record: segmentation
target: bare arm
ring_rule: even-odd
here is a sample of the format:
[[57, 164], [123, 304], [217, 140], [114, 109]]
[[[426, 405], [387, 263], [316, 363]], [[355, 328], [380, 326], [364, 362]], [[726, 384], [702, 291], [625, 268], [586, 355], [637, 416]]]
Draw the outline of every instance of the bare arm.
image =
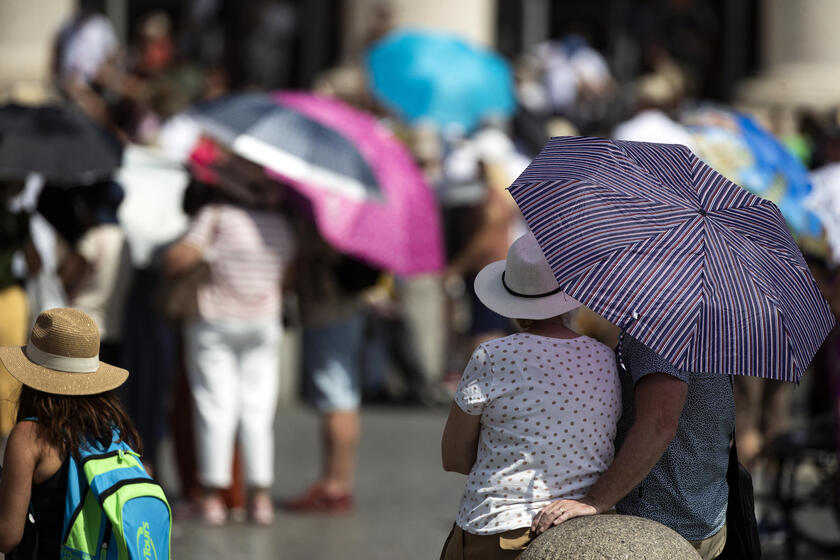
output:
[[91, 264], [75, 250], [71, 250], [61, 262], [58, 268], [57, 273], [67, 294], [72, 298], [78, 289], [81, 282], [91, 270]]
[[0, 479], [0, 552], [6, 554], [18, 545], [23, 535], [30, 500], [33, 475], [38, 463], [39, 454], [35, 431], [37, 426], [31, 422], [22, 422], [13, 429], [9, 437], [5, 453], [4, 467]]
[[636, 417], [619, 452], [612, 464], [592, 487], [586, 497], [580, 500], [558, 500], [548, 505], [537, 515], [532, 524], [532, 530], [538, 533], [574, 517], [602, 513], [612, 507], [642, 481], [659, 460], [676, 434], [677, 427], [684, 405], [688, 389], [687, 383], [665, 373], [653, 373], [642, 378], [635, 386], [635, 401]]
[[442, 441], [442, 461], [444, 470], [468, 475], [475, 462], [480, 429], [480, 415], [470, 415], [461, 410], [457, 404], [453, 403], [445, 426]]
[[177, 276], [186, 272], [195, 266], [198, 265], [202, 258], [202, 251], [196, 247], [183, 241], [178, 241], [168, 248], [164, 256], [164, 272], [169, 276]]

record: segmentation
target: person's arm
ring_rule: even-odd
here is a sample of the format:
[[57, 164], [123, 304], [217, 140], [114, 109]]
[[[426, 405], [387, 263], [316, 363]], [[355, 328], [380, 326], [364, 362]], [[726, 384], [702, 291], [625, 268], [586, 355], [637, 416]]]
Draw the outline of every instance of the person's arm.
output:
[[72, 298], [75, 294], [84, 278], [89, 274], [92, 269], [91, 264], [80, 254], [75, 250], [70, 250], [62, 260], [58, 267], [57, 272], [58, 276], [61, 281], [66, 294]]
[[190, 270], [201, 262], [203, 253], [199, 248], [183, 240], [179, 240], [167, 249], [164, 256], [164, 271], [167, 276], [178, 276]]
[[8, 439], [2, 473], [0, 477], [0, 552], [6, 554], [15, 548], [22, 539], [30, 500], [32, 480], [38, 461], [38, 450], [36, 432], [37, 426], [31, 422], [23, 422], [14, 427]]
[[482, 413], [485, 407], [492, 399], [493, 373], [492, 359], [483, 345], [479, 345], [474, 351], [460, 379], [444, 430], [441, 446], [443, 466], [444, 470], [468, 474], [476, 460]]
[[221, 208], [213, 205], [206, 205], [201, 208], [184, 235], [165, 251], [163, 259], [163, 268], [164, 274], [171, 277], [181, 275], [189, 271], [200, 263], [203, 257], [205, 248], [209, 246], [216, 233], [221, 212]]
[[579, 500], [558, 500], [543, 508], [533, 520], [532, 530], [538, 534], [571, 518], [602, 513], [612, 507], [642, 481], [659, 460], [674, 437], [687, 395], [688, 383], [665, 373], [652, 373], [639, 380], [635, 387], [635, 401], [636, 417], [614, 461], [593, 486], [586, 497]]
[[472, 415], [462, 411], [458, 405], [453, 402], [444, 430], [441, 445], [443, 467], [445, 471], [456, 472], [468, 475], [475, 462], [480, 429], [480, 415]]

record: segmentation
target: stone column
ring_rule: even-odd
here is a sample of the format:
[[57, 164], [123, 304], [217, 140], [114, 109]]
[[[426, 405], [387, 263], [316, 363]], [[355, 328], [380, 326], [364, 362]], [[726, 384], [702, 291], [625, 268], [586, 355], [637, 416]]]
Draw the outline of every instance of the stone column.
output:
[[836, 0], [762, 0], [760, 13], [761, 49], [761, 72], [758, 77], [744, 81], [736, 91], [736, 100], [750, 106], [780, 105], [790, 107], [809, 107], [821, 109], [840, 104], [840, 35], [837, 24], [840, 19], [840, 3]]
[[49, 82], [53, 43], [56, 34], [61, 24], [69, 18], [75, 4], [74, 0], [40, 0], [10, 1], [0, 1], [0, 83], [0, 97], [26, 98], [44, 90]]
[[398, 27], [407, 27], [433, 29], [455, 33], [470, 41], [489, 47], [495, 46], [495, 30], [496, 0], [392, 0], [385, 2], [381, 0], [344, 0], [344, 24], [342, 49], [344, 54], [350, 56], [358, 53], [368, 32], [371, 20], [378, 6], [385, 4], [390, 5], [393, 11], [394, 24]]

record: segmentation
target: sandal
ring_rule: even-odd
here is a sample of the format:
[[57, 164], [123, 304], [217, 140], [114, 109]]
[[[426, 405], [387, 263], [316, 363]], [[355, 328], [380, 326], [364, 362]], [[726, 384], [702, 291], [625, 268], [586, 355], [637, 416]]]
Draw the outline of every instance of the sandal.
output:
[[249, 513], [250, 520], [255, 524], [261, 526], [272, 526], [274, 519], [274, 507], [271, 499], [269, 496], [261, 494], [253, 497], [250, 508]]
[[327, 492], [326, 487], [322, 484], [316, 484], [311, 486], [302, 494], [286, 503], [285, 508], [290, 511], [294, 512], [305, 513], [315, 512], [320, 513], [345, 513], [351, 511], [354, 506], [354, 502], [352, 494], [348, 492], [337, 494], [332, 494]]

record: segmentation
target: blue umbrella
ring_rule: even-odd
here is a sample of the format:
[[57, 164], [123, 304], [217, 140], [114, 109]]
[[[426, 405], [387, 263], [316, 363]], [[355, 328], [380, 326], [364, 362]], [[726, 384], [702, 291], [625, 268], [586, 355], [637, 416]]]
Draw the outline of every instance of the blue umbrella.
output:
[[367, 55], [369, 78], [374, 95], [384, 104], [410, 123], [427, 120], [443, 127], [457, 126], [464, 132], [470, 132], [488, 118], [507, 117], [513, 113], [515, 106], [512, 72], [508, 63], [498, 55], [485, 49], [471, 45], [456, 36], [424, 31], [401, 31], [390, 34], [372, 46]]
[[684, 120], [695, 139], [700, 158], [731, 180], [757, 195], [773, 202], [778, 206], [789, 226], [797, 237], [819, 238], [822, 234], [821, 224], [817, 217], [804, 206], [803, 201], [810, 194], [812, 187], [807, 169], [781, 142], [749, 116], [735, 112], [714, 107], [703, 107], [684, 116]]
[[731, 182], [701, 161], [685, 146], [574, 137], [554, 137], [510, 188], [563, 290], [649, 347], [683, 371], [747, 375], [798, 382], [835, 321], [777, 207]]

